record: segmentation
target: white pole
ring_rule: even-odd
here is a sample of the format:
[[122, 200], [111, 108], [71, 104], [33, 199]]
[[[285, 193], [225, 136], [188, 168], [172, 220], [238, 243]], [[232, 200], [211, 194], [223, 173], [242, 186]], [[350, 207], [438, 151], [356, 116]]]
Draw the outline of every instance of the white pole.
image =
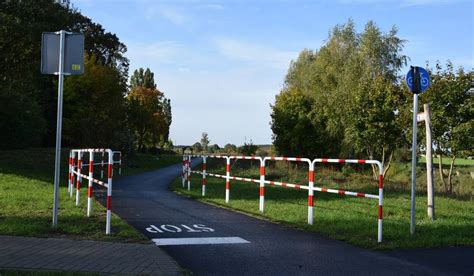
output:
[[187, 160], [185, 155], [183, 155], [183, 159], [182, 176], [182, 188], [186, 187], [185, 186], [186, 176], [186, 165]]
[[260, 158], [260, 188], [259, 207], [259, 211], [263, 213], [264, 211], [265, 190], [265, 160], [264, 158]]
[[81, 177], [82, 169], [82, 154], [83, 154], [80, 150], [78, 153], [78, 165], [77, 172], [76, 189], [76, 206], [78, 206], [80, 201], [80, 188], [82, 180], [82, 175]]
[[188, 162], [187, 179], [187, 190], [190, 191], [191, 183], [191, 163], [192, 159], [190, 154], [188, 157]]
[[107, 173], [108, 171], [107, 192], [107, 202], [106, 207], [107, 205], [106, 220], [106, 233], [107, 235], [111, 233], [111, 208], [112, 202], [111, 204], [112, 198], [112, 185], [113, 165], [113, 152], [109, 149], [105, 150], [108, 154], [108, 168]]
[[64, 30], [59, 31], [60, 37], [59, 60], [59, 70], [58, 74], [59, 78], [58, 83], [58, 99], [57, 103], [58, 107], [57, 114], [56, 142], [55, 157], [55, 164], [54, 187], [53, 212], [52, 225], [53, 229], [57, 227], [58, 211], [59, 192], [60, 170], [60, 159], [61, 143], [62, 121], [62, 112], [63, 94], [64, 68], [64, 54], [65, 38], [66, 34]]
[[426, 133], [426, 158], [427, 180], [427, 212], [428, 216], [431, 220], [435, 220], [435, 211], [434, 192], [433, 177], [432, 154], [431, 120], [430, 109], [429, 104], [424, 104], [424, 109]]
[[203, 165], [202, 184], [202, 196], [205, 196], [206, 190], [206, 186], [207, 182], [206, 175], [207, 165], [206, 160], [206, 156], [203, 156]]
[[226, 181], [225, 198], [225, 202], [228, 203], [230, 198], [230, 158], [228, 157], [226, 157]]
[[313, 162], [309, 164], [309, 177], [308, 198], [308, 214], [307, 221], [308, 219], [308, 224], [312, 225], [313, 223], [314, 213], [313, 215], [313, 210], [314, 202], [313, 204], [314, 184], [314, 171], [315, 163]]
[[70, 193], [71, 187], [71, 173], [72, 167], [71, 169], [72, 157], [72, 151], [69, 152], [68, 166], [69, 170], [68, 168], [68, 193]]
[[418, 94], [414, 94], [413, 103], [413, 126], [412, 149], [412, 171], [411, 202], [411, 206], [410, 229], [410, 233], [413, 234], [415, 233], [415, 207], [416, 185], [416, 167], [417, 159], [416, 155], [417, 145], [417, 124], [418, 102]]
[[90, 217], [92, 206], [92, 198], [93, 180], [92, 182], [93, 176], [93, 171], [94, 157], [94, 153], [95, 152], [91, 151], [89, 153], [89, 171], [88, 188], [88, 192], [87, 211], [87, 216]]

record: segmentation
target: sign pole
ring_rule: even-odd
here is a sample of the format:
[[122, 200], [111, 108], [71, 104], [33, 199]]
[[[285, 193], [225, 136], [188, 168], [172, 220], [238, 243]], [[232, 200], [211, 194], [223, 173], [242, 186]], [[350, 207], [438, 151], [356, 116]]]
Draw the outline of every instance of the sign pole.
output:
[[56, 143], [55, 156], [55, 164], [54, 187], [53, 217], [52, 222], [53, 229], [57, 227], [58, 213], [59, 186], [60, 176], [60, 163], [61, 143], [62, 121], [63, 90], [64, 72], [64, 55], [65, 41], [66, 31], [62, 30], [58, 32], [60, 36], [59, 60], [58, 85], [58, 100], [57, 104], [58, 108], [57, 113]]
[[415, 204], [416, 182], [416, 167], [417, 159], [416, 155], [417, 143], [417, 124], [418, 102], [418, 94], [413, 94], [413, 123], [412, 158], [412, 174], [411, 181], [412, 179], [411, 193], [411, 200], [410, 233], [414, 235], [415, 229]]
[[430, 79], [428, 71], [420, 67], [412, 66], [408, 72], [406, 77], [406, 81], [407, 85], [413, 94], [413, 127], [412, 150], [412, 172], [411, 201], [410, 224], [410, 233], [413, 235], [415, 232], [415, 211], [416, 189], [416, 173], [417, 155], [416, 157], [417, 149], [417, 139], [418, 95], [419, 93], [423, 93], [429, 87], [430, 83]]

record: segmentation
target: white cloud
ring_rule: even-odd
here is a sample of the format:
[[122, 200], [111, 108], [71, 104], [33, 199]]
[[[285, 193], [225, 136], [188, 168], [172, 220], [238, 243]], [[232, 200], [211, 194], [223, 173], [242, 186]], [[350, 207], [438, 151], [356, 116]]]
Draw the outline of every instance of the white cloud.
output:
[[183, 9], [176, 6], [172, 6], [143, 2], [141, 4], [141, 8], [146, 19], [150, 21], [154, 22], [161, 18], [172, 23], [176, 25], [182, 25], [189, 22], [190, 20], [189, 16], [185, 13]]
[[246, 62], [252, 64], [279, 69], [287, 69], [292, 59], [297, 58], [298, 52], [281, 50], [267, 46], [226, 38], [217, 38], [215, 42], [218, 52], [223, 56], [234, 60]]
[[176, 42], [172, 41], [158, 41], [160, 42], [148, 43], [127, 43], [128, 47], [127, 55], [131, 62], [138, 64], [156, 63], [167, 64], [175, 64], [179, 63], [180, 57], [184, 55], [187, 50], [184, 46]]
[[184, 15], [184, 13], [174, 8], [166, 7], [163, 7], [159, 8], [158, 13], [163, 17], [173, 23], [177, 25], [181, 25], [187, 22], [188, 21], [188, 17]]

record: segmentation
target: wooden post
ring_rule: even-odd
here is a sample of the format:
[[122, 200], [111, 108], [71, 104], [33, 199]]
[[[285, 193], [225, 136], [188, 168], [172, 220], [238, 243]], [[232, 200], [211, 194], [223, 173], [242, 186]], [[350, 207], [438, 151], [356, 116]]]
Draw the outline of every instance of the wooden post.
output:
[[435, 220], [435, 211], [434, 190], [433, 176], [432, 155], [432, 142], [431, 133], [432, 135], [431, 126], [431, 120], [429, 104], [424, 104], [424, 118], [426, 129], [426, 158], [427, 180], [427, 212], [428, 216], [431, 220]]

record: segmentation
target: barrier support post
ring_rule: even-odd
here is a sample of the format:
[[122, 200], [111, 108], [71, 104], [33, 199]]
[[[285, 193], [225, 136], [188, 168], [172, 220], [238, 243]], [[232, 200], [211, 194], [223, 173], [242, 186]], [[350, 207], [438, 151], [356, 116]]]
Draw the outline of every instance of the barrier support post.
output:
[[71, 165], [70, 180], [70, 186], [69, 193], [70, 197], [73, 197], [74, 185], [74, 175], [75, 161], [76, 163], [75, 156], [75, 151], [71, 150], [71, 154], [72, 158], [71, 161]]
[[191, 183], [191, 164], [192, 158], [190, 154], [188, 157], [187, 175], [187, 190], [190, 191]]
[[106, 222], [106, 233], [107, 235], [111, 233], [111, 213], [112, 201], [112, 185], [113, 165], [113, 153], [111, 150], [107, 150], [108, 156], [108, 175], [107, 196], [107, 202], [106, 207], [107, 205]]
[[71, 187], [71, 167], [72, 157], [72, 153], [71, 150], [69, 154], [68, 165], [68, 194], [70, 193]]
[[93, 176], [93, 169], [94, 157], [94, 153], [95, 152], [91, 151], [89, 153], [89, 171], [88, 188], [88, 192], [87, 211], [87, 216], [90, 217], [92, 206], [92, 198], [93, 180], [92, 182]]
[[265, 159], [261, 158], [260, 159], [260, 188], [259, 207], [259, 211], [263, 213], [264, 211], [264, 203], [265, 185]]
[[202, 169], [202, 196], [205, 196], [207, 180], [206, 177], [206, 168], [207, 170], [206, 156], [202, 156], [203, 160]]
[[80, 205], [79, 204], [80, 196], [80, 188], [82, 180], [81, 173], [82, 166], [82, 162], [81, 158], [82, 156], [82, 152], [79, 151], [78, 153], [77, 172], [76, 189], [76, 206]]
[[382, 213], [383, 205], [383, 184], [384, 180], [383, 171], [383, 167], [381, 166], [379, 166], [380, 171], [379, 178], [379, 196], [378, 215], [378, 242], [381, 243], [382, 241], [382, 229], [383, 217]]
[[314, 186], [314, 172], [315, 162], [311, 162], [310, 164], [309, 162], [309, 168], [308, 179], [309, 183], [308, 194], [308, 224], [312, 225], [313, 223], [313, 217], [314, 217], [313, 213], [314, 201], [313, 203], [314, 190], [313, 192]]
[[186, 187], [185, 186], [186, 176], [186, 157], [187, 156], [183, 155], [182, 166], [182, 188]]
[[230, 157], [227, 157], [226, 155], [226, 177], [225, 198], [225, 202], [228, 203], [230, 198]]

